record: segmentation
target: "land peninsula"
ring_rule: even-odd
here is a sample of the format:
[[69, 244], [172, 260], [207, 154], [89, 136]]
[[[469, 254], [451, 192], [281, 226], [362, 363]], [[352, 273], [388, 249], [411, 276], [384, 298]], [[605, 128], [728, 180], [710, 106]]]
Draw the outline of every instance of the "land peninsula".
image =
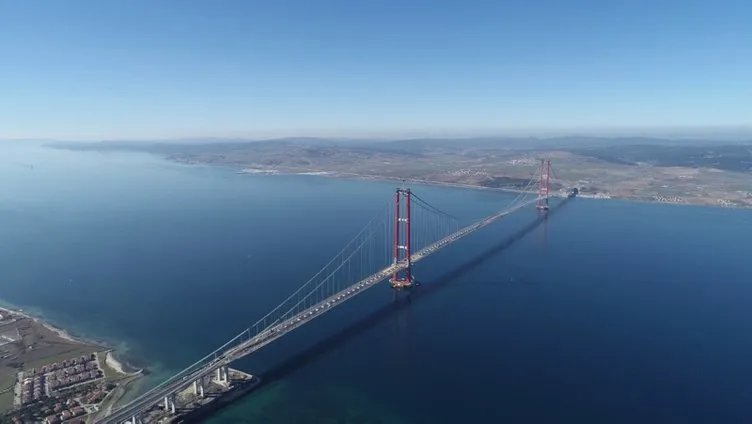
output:
[[552, 190], [577, 188], [582, 197], [613, 198], [657, 202], [735, 207], [752, 207], [752, 143], [733, 143], [710, 140], [678, 140], [643, 138], [558, 137], [544, 138], [413, 139], [388, 141], [299, 138], [258, 141], [232, 140], [177, 140], [157, 142], [114, 141], [95, 143], [53, 143], [51, 147], [70, 149], [103, 151], [122, 150], [150, 152], [180, 163], [232, 167], [246, 173], [291, 173], [324, 175], [336, 177], [399, 180], [452, 185], [460, 187], [513, 190], [523, 188], [536, 169], [539, 158], [550, 158], [552, 162]]

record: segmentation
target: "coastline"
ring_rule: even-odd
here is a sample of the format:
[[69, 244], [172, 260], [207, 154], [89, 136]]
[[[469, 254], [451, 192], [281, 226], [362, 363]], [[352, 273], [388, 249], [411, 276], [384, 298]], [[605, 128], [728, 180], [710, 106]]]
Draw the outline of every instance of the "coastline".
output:
[[[12, 376], [15, 381], [14, 386], [18, 384], [17, 376], [32, 369], [36, 369], [44, 364], [54, 363], [90, 354], [96, 360], [103, 375], [100, 375], [101, 381], [116, 385], [97, 403], [103, 408], [108, 410], [114, 408], [138, 391], [143, 377], [149, 372], [145, 369], [136, 369], [118, 356], [117, 349], [108, 342], [78, 336], [65, 329], [53, 324], [42, 316], [40, 312], [30, 312], [17, 306], [2, 302], [0, 309], [10, 316], [5, 325], [16, 325], [24, 321], [31, 324], [20, 324], [27, 328], [35, 328], [44, 332], [41, 340], [47, 340], [45, 345], [39, 347], [44, 353], [38, 351], [34, 344], [34, 351], [40, 352], [20, 360], [20, 371], [15, 370], [13, 364], [1, 363], [4, 378]], [[11, 390], [11, 398], [5, 402], [9, 404], [0, 413], [14, 413], [23, 408]], [[24, 355], [31, 351], [31, 347], [20, 347], [20, 355]], [[102, 390], [96, 383], [91, 390]], [[18, 360], [19, 356], [11, 357], [10, 361]], [[29, 408], [35, 408], [33, 402]]]
[[123, 367], [123, 364], [113, 355], [112, 351], [108, 351], [105, 355], [105, 364], [112, 369], [122, 374], [127, 374]]
[[[511, 193], [521, 193], [524, 191], [518, 189], [489, 187], [477, 185], [416, 179], [402, 179], [394, 177], [381, 176], [361, 174], [329, 172], [330, 173], [293, 173], [296, 175], [308, 175], [355, 180], [391, 182], [392, 181], [404, 181], [417, 184], [472, 190], [481, 190]], [[752, 209], [752, 206], [730, 205], [685, 201], [687, 202], [677, 202], [661, 201], [647, 198], [616, 196], [612, 195], [600, 196], [596, 194], [581, 193], [576, 196], [581, 199], [605, 201], [618, 201], [687, 207], [706, 207], [722, 209], [736, 209], [741, 210]], [[552, 192], [551, 197], [562, 197]]]
[[[273, 173], [267, 172], [244, 172], [241, 168], [237, 173], [243, 175], [294, 175], [324, 177], [351, 180], [391, 182], [406, 182], [416, 184], [463, 189], [492, 191], [510, 193], [521, 193], [522, 190], [512, 188], [488, 187], [480, 185], [409, 178], [404, 178], [385, 176], [334, 171], [298, 170], [288, 168], [277, 170]], [[693, 202], [691, 198], [684, 202], [661, 201], [642, 197], [630, 197], [608, 194], [604, 196], [587, 193], [580, 193], [577, 197], [584, 199], [601, 200], [612, 200], [663, 205], [705, 207], [725, 209], [752, 209], [752, 206], [748, 206], [732, 204], [723, 204], [703, 202]], [[558, 197], [557, 194], [552, 193], [551, 197]], [[223, 165], [216, 165], [222, 167], [228, 167]], [[184, 162], [174, 161], [181, 164]]]
[[0, 311], [4, 311], [13, 315], [28, 319], [42, 326], [46, 329], [54, 333], [61, 339], [71, 343], [100, 348], [100, 352], [105, 353], [105, 364], [114, 371], [125, 376], [131, 377], [142, 374], [147, 370], [145, 369], [132, 369], [127, 363], [122, 360], [117, 358], [117, 349], [113, 346], [105, 342], [99, 340], [89, 339], [71, 334], [70, 332], [51, 323], [43, 318], [27, 312], [20, 308], [5, 306], [0, 306]]
[[105, 364], [110, 368], [120, 374], [131, 377], [143, 374], [145, 370], [141, 369], [132, 370], [123, 362], [117, 358], [117, 352], [114, 350], [108, 350], [105, 354]]
[[[293, 175], [336, 178], [348, 180], [374, 181], [389, 182], [405, 182], [418, 184], [462, 189], [494, 191], [512, 193], [519, 193], [523, 191], [511, 188], [495, 187], [490, 187], [472, 184], [447, 182], [443, 181], [408, 178], [393, 177], [387, 176], [336, 171], [324, 171], [305, 169], [300, 170], [292, 168], [270, 170], [258, 172], [247, 172], [248, 167], [237, 170], [237, 174], [244, 175]], [[230, 167], [222, 165], [214, 165], [219, 167], [236, 169], [236, 167]], [[188, 164], [180, 161], [176, 161], [166, 158], [166, 159], [182, 164]]]
[[4, 311], [33, 321], [41, 325], [48, 330], [54, 333], [62, 339], [72, 343], [82, 344], [92, 346], [100, 347], [104, 349], [109, 348], [101, 342], [93, 340], [89, 340], [79, 337], [71, 335], [69, 332], [50, 323], [42, 318], [26, 312], [22, 309], [4, 306], [0, 306], [0, 311]]

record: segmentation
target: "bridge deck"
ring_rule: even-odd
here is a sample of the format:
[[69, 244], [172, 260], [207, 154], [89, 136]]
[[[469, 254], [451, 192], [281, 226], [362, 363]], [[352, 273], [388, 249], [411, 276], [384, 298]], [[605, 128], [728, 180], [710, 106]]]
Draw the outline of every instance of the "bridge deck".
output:
[[[387, 278], [395, 272], [407, 268], [408, 264], [403, 261], [385, 268], [283, 321], [274, 324], [250, 339], [226, 351], [202, 367], [170, 383], [149, 392], [128, 404], [114, 411], [99, 423], [120, 424], [145, 411], [162, 401], [166, 396], [184, 389], [194, 381], [210, 375], [219, 368], [227, 365], [262, 348], [288, 333], [320, 316]], [[412, 255], [412, 263], [418, 262], [429, 255], [452, 243], [537, 200], [533, 199], [519, 204], [492, 215], [459, 230], [428, 246]]]

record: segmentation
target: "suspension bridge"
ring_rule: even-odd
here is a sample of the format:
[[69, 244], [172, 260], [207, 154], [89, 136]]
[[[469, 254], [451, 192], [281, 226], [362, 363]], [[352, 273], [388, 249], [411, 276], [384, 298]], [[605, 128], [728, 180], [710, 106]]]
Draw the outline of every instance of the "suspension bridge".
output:
[[215, 374], [217, 381], [228, 381], [228, 366], [232, 362], [249, 355], [342, 304], [386, 279], [395, 290], [410, 290], [416, 283], [412, 270], [413, 265], [435, 252], [518, 210], [534, 204], [542, 214], [549, 210], [551, 160], [541, 160], [539, 168], [511, 202], [501, 210], [465, 226], [460, 226], [460, 220], [425, 200], [409, 188], [398, 188], [392, 200], [336, 255], [318, 272], [277, 306], [252, 325], [212, 352], [130, 402], [114, 410], [98, 422], [117, 424], [142, 422], [142, 415], [158, 404], [164, 403], [166, 410], [175, 410], [174, 396], [192, 385], [195, 391], [203, 393], [203, 382]]

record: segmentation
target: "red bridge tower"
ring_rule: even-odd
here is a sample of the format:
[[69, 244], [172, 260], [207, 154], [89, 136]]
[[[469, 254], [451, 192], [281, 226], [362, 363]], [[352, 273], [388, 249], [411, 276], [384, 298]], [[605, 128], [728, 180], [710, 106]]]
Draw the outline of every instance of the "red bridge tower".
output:
[[548, 202], [549, 190], [550, 160], [548, 160], [541, 159], [540, 164], [540, 172], [539, 181], [538, 198], [536, 208], [541, 211], [546, 211], [550, 208]]
[[[407, 266], [402, 272], [402, 276], [399, 271], [393, 273], [390, 282], [392, 287], [397, 289], [412, 287], [414, 280], [411, 271], [411, 192], [409, 188], [397, 188], [395, 195], [395, 212], [393, 258], [393, 265], [403, 261], [407, 262]], [[401, 199], [404, 198], [404, 217], [402, 213]]]

